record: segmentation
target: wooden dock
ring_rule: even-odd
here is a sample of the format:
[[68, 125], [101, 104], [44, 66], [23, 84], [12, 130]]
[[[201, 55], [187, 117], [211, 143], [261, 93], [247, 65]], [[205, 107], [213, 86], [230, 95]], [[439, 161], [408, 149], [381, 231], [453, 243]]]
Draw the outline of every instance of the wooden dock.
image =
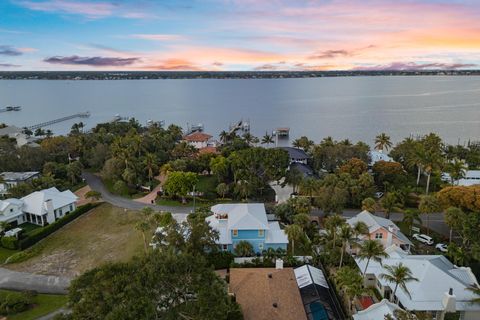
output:
[[87, 118], [90, 116], [90, 112], [86, 112], [78, 113], [68, 116], [48, 121], [37, 124], [27, 127], [30, 130], [35, 130], [44, 127], [52, 125], [58, 123], [66, 121], [77, 118]]

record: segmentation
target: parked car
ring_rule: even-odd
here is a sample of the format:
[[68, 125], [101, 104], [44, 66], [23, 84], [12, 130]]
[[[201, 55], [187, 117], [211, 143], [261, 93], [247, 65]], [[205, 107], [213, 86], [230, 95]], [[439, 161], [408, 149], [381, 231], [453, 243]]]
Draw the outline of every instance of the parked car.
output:
[[428, 245], [433, 245], [434, 243], [433, 239], [430, 237], [424, 234], [420, 234], [414, 233], [412, 237], [416, 240]]
[[383, 197], [384, 193], [382, 192], [376, 192], [375, 195], [376, 198], [379, 199]]
[[440, 251], [444, 253], [448, 252], [448, 247], [447, 245], [442, 243], [437, 243], [439, 244], [436, 244], [435, 248]]

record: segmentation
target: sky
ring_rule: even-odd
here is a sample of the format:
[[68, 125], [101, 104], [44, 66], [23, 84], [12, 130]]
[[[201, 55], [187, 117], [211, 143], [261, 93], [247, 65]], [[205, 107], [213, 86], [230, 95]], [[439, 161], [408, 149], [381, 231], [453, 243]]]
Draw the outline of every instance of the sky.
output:
[[251, 0], [85, 0], [0, 0], [0, 71], [43, 70], [135, 70], [145, 71], [210, 70], [216, 71], [293, 70], [415, 70], [438, 69], [480, 69], [480, 0]]

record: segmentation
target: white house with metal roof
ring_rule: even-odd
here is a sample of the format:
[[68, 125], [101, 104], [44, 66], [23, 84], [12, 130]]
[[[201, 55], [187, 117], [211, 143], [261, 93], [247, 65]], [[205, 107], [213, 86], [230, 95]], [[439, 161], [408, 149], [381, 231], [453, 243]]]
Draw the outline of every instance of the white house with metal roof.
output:
[[373, 150], [368, 152], [368, 154], [370, 158], [370, 164], [368, 165], [372, 166], [376, 163], [380, 161], [391, 162], [395, 161], [394, 160], [393, 158], [386, 154], [381, 151], [375, 150]]
[[[446, 312], [459, 312], [461, 320], [469, 320], [480, 319], [480, 305], [471, 303], [471, 299], [478, 298], [469, 288], [480, 285], [469, 267], [458, 267], [454, 265], [443, 255], [411, 255], [407, 254], [397, 247], [393, 246], [386, 250], [390, 257], [382, 259], [381, 263], [371, 260], [368, 265], [365, 275], [365, 285], [377, 288], [384, 298], [390, 299], [395, 285], [381, 277], [381, 274], [387, 273], [386, 265], [392, 266], [401, 263], [410, 269], [413, 276], [419, 280], [405, 283], [410, 295], [398, 286], [395, 296], [391, 299], [399, 304], [403, 309], [411, 311], [422, 311], [429, 312], [438, 319], [443, 319]], [[355, 259], [360, 271], [366, 268], [367, 260]]]
[[25, 222], [24, 212], [22, 210], [24, 203], [18, 199], [11, 198], [4, 200], [0, 200], [0, 222], [6, 222], [11, 224], [15, 226]]
[[20, 199], [24, 204], [22, 209], [25, 214], [25, 221], [44, 226], [53, 222], [76, 209], [76, 202], [78, 198], [75, 194], [68, 190], [62, 192], [54, 187], [34, 192]]
[[390, 315], [394, 320], [398, 319], [394, 315], [394, 311], [402, 309], [397, 305], [387, 300], [388, 299], [384, 299], [379, 302], [368, 307], [367, 309], [360, 311], [353, 315], [354, 320], [384, 320], [386, 315]]
[[219, 232], [219, 238], [217, 242], [221, 250], [232, 252], [239, 241], [247, 241], [252, 245], [255, 252], [259, 253], [269, 248], [287, 250], [288, 238], [277, 221], [268, 221], [264, 204], [256, 203], [249, 203], [247, 204], [220, 204], [216, 205], [211, 208], [212, 215], [206, 218], [211, 227]]
[[366, 224], [369, 231], [368, 235], [359, 236], [359, 240], [374, 239], [382, 243], [385, 249], [393, 245], [400, 247], [403, 251], [409, 252], [413, 243], [403, 234], [395, 223], [388, 219], [376, 216], [365, 210], [346, 221], [349, 224], [353, 227], [357, 222], [362, 222]]

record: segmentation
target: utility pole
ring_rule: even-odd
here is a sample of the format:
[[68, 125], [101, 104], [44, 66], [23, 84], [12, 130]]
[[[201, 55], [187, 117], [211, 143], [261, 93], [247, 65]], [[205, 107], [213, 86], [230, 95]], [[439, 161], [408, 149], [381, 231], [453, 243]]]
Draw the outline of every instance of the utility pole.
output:
[[196, 192], [195, 187], [196, 187], [194, 184], [193, 189], [193, 213], [195, 213], [195, 207], [196, 201], [195, 203]]

